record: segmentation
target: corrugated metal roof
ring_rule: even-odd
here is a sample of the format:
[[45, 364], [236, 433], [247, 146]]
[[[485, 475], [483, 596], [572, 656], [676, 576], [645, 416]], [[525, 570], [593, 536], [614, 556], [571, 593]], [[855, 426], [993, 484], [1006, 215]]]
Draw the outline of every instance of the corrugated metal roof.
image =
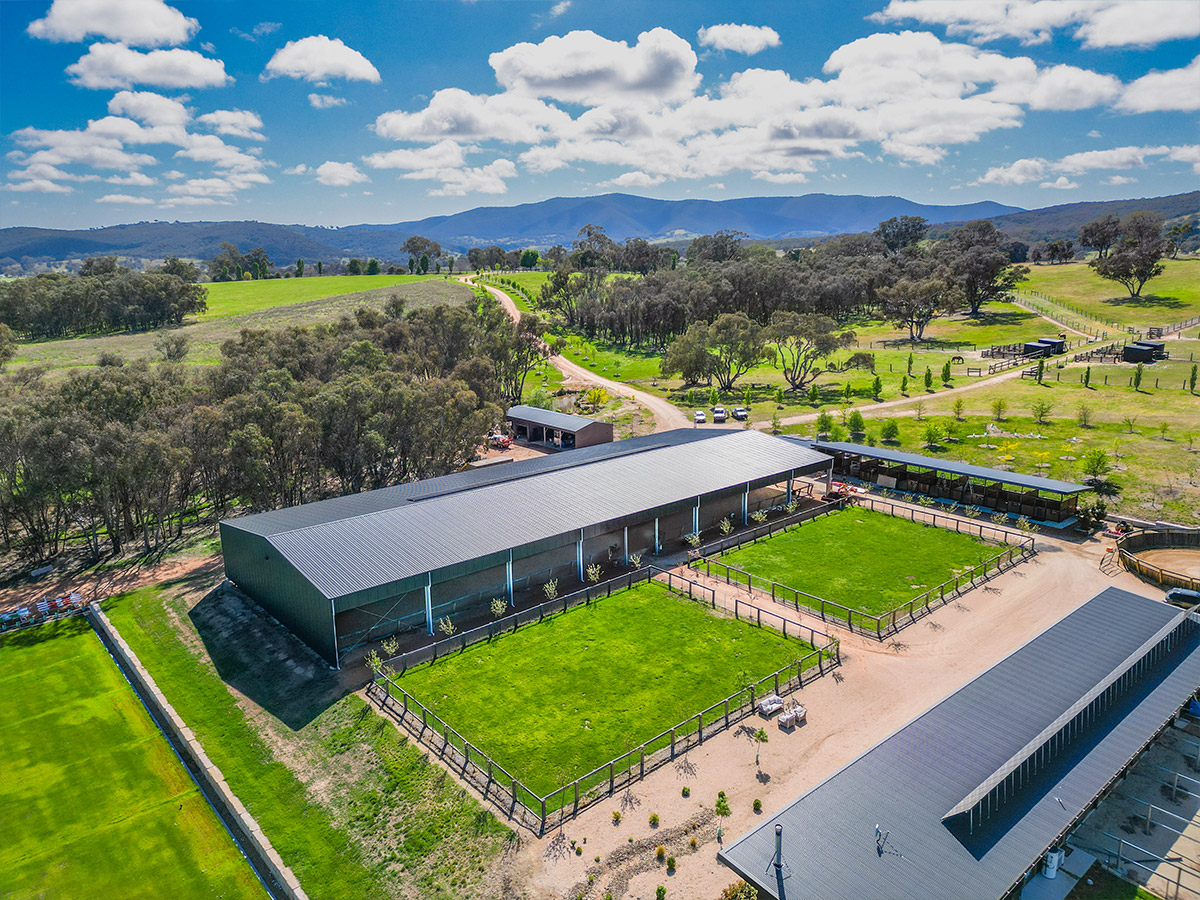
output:
[[518, 461], [501, 468], [468, 470], [438, 477], [241, 517], [229, 520], [225, 524], [262, 536], [270, 535], [392, 508], [410, 501], [500, 482], [516, 480], [549, 471], [571, 468], [601, 460], [717, 437], [725, 430], [685, 428]]
[[1001, 483], [1026, 489], [1034, 489], [1063, 494], [1077, 494], [1091, 489], [1087, 486], [1038, 476], [973, 465], [961, 462], [900, 452], [890, 449], [850, 443], [791, 438], [807, 445], [830, 452], [848, 453], [896, 464], [901, 464], [936, 470], [945, 473]]
[[[299, 515], [293, 530], [276, 529], [266, 535], [271, 544], [326, 597], [335, 598], [440, 569], [769, 476], [826, 467], [829, 461], [825, 454], [754, 431], [719, 431], [706, 440], [662, 445], [639, 452], [597, 458], [589, 462], [486, 482], [451, 493], [440, 493], [359, 512], [343, 507], [351, 515], [307, 525]], [[241, 519], [228, 523], [239, 528]]]
[[[872, 900], [953, 900], [1001, 897], [1200, 683], [1200, 628], [1176, 643], [1174, 652], [1147, 672], [1130, 690], [981, 826], [969, 835], [962, 820], [942, 821], [945, 813], [1179, 613], [1168, 605], [1113, 588], [1109, 588], [722, 851], [719, 858], [772, 897]], [[775, 823], [783, 824], [784, 879], [780, 884], [773, 864]], [[875, 826], [888, 834], [883, 847], [876, 842]]]
[[581, 416], [523, 405], [519, 405], [509, 408], [506, 414], [506, 419], [517, 419], [550, 428], [571, 432], [577, 432], [590, 425], [597, 424], [597, 420]]

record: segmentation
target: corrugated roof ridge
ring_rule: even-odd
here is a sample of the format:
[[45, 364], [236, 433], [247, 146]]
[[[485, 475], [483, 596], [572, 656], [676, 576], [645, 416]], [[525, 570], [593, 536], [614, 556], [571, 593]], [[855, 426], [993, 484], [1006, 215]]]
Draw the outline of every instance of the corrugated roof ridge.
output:
[[[802, 793], [778, 812], [772, 820], [776, 820], [789, 808], [815, 792], [904, 731], [945, 705], [953, 702], [959, 693], [980, 680], [1072, 617], [1080, 613], [1091, 603], [1111, 594], [1123, 594], [1159, 606], [1163, 604], [1150, 598], [1113, 586], [1106, 588], [1041, 632], [1032, 636], [1019, 646], [986, 668], [969, 681], [911, 719], [901, 725], [811, 788]], [[718, 857], [724, 859], [723, 855], [754, 836], [762, 829], [763, 825], [757, 825], [730, 844], [726, 850], [718, 851]]]
[[[577, 464], [514, 476], [496, 481], [473, 485], [439, 494], [433, 494], [421, 499], [440, 499], [457, 494], [470, 492], [500, 485], [505, 485], [530, 478], [558, 473], [568, 469], [618, 460], [648, 452], [673, 449], [686, 444], [661, 444], [632, 449], [628, 452], [615, 454], [598, 459], [582, 460]], [[336, 523], [342, 523], [410, 508], [420, 505], [419, 501], [408, 507], [409, 501], [397, 505], [347, 516], [333, 520], [314, 523], [291, 529], [277, 531], [263, 536], [274, 546], [272, 538], [281, 537], [324, 527]], [[732, 431], [728, 434], [715, 437], [714, 440], [749, 434], [768, 436], [752, 430]]]

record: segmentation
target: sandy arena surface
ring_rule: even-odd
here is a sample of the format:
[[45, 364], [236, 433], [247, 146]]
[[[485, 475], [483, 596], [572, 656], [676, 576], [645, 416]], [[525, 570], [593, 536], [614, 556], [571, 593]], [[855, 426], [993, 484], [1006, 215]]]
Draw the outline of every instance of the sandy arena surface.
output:
[[[761, 772], [754, 764], [754, 745], [736, 728], [718, 735], [690, 754], [685, 765], [666, 766], [632, 787], [632, 798], [619, 796], [591, 808], [564, 827], [566, 840], [585, 841], [582, 856], [557, 854], [552, 833], [540, 839], [522, 833], [523, 847], [511, 864], [513, 877], [531, 898], [602, 897], [610, 890], [615, 898], [649, 900], [661, 883], [672, 897], [714, 898], [737, 878], [717, 861], [716, 820], [711, 811], [718, 791], [726, 790], [733, 815], [722, 824], [727, 844], [1011, 652], [1111, 584], [1157, 598], [1159, 593], [1124, 571], [1099, 568], [1105, 544], [1099, 540], [1076, 543], [1038, 537], [1039, 555], [907, 628], [888, 644], [843, 634], [843, 665], [836, 677], [824, 677], [796, 695], [808, 707], [808, 724], [789, 734], [765, 723], [771, 741], [761, 747]], [[673, 876], [653, 858], [658, 842], [679, 861]], [[650, 812], [660, 815], [659, 829], [648, 826]], [[624, 809], [620, 825], [612, 825], [612, 811]], [[761, 798], [763, 814], [753, 814], [752, 802]], [[691, 787], [690, 799], [680, 796], [683, 785]], [[822, 628], [818, 619], [804, 623]]]
[[1167, 570], [1191, 577], [1200, 578], [1200, 551], [1187, 549], [1152, 549], [1137, 552], [1137, 557], [1151, 564]]

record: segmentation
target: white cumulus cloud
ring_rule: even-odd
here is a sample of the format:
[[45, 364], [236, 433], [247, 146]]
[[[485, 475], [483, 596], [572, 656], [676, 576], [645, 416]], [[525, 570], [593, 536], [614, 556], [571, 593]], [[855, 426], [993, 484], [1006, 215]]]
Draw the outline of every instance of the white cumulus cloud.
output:
[[90, 37], [97, 37], [134, 46], [155, 47], [181, 44], [189, 40], [199, 29], [199, 23], [159, 0], [54, 0], [46, 17], [31, 22], [27, 31], [33, 37], [60, 42], [78, 42]]
[[725, 50], [750, 55], [756, 54], [768, 48], [780, 46], [780, 36], [774, 29], [767, 26], [756, 26], [740, 24], [723, 24], [700, 28], [698, 32], [698, 40], [701, 45], [711, 47], [717, 50]]
[[316, 178], [322, 184], [330, 186], [346, 186], [371, 180], [351, 162], [343, 162], [327, 161], [315, 169]]
[[155, 201], [149, 198], [126, 194], [114, 193], [101, 196], [95, 200], [99, 203], [107, 203], [127, 205], [152, 205]]
[[[430, 196], [461, 196], [471, 193], [502, 194], [507, 192], [506, 180], [516, 177], [517, 171], [512, 162], [506, 159], [498, 159], [484, 167], [442, 170], [436, 174], [436, 178], [442, 182], [442, 187], [429, 191]], [[410, 178], [420, 177], [423, 173], [409, 173], [401, 177]]]
[[232, 110], [218, 110], [199, 116], [196, 121], [219, 134], [257, 140], [267, 140], [261, 132], [263, 125], [261, 117], [256, 113], [246, 110], [234, 109]]
[[572, 31], [563, 36], [552, 36], [537, 44], [522, 42], [490, 55], [489, 61], [501, 86], [514, 92], [568, 102], [596, 105], [622, 99], [637, 99], [644, 103], [656, 105], [687, 99], [699, 84], [701, 76], [695, 71], [697, 57], [690, 44], [670, 30], [660, 27], [640, 34], [635, 45], [610, 40], [590, 31]]
[[567, 129], [571, 123], [571, 117], [566, 113], [535, 98], [517, 94], [475, 95], [455, 87], [436, 91], [425, 109], [412, 113], [397, 110], [381, 114], [376, 120], [375, 131], [382, 137], [403, 141], [436, 142], [447, 138], [461, 140], [492, 139], [508, 143], [533, 143], [545, 136]]
[[1189, 66], [1180, 69], [1152, 72], [1130, 83], [1117, 103], [1119, 109], [1137, 113], [1164, 111], [1191, 111], [1200, 110], [1200, 55]]
[[666, 179], [666, 175], [651, 175], [641, 171], [630, 171], [622, 174], [601, 184], [622, 187], [645, 187], [657, 185], [663, 183]]
[[222, 87], [231, 81], [221, 60], [207, 57], [197, 52], [182, 49], [156, 50], [144, 53], [119, 43], [92, 44], [85, 55], [66, 69], [72, 83], [85, 88], [100, 89], [128, 88], [138, 84], [170, 88], [189, 88]]
[[1071, 181], [1065, 176], [1059, 176], [1054, 182], [1042, 182], [1039, 186], [1040, 188], [1049, 189], [1067, 190], [1076, 189], [1079, 187], [1078, 183]]
[[317, 35], [289, 42], [275, 53], [268, 62], [262, 77], [266, 79], [274, 77], [289, 77], [301, 79], [314, 83], [324, 83], [333, 78], [378, 83], [381, 79], [380, 74], [373, 64], [362, 54], [346, 45], [341, 39]]
[[349, 102], [344, 98], [336, 96], [317, 93], [310, 93], [307, 98], [311, 107], [315, 109], [325, 109], [338, 107], [346, 105]]
[[1073, 36], [1087, 48], [1149, 46], [1168, 40], [1193, 38], [1200, 35], [1200, 5], [1187, 0], [891, 0], [886, 8], [869, 18], [882, 22], [914, 20], [926, 25], [943, 25], [949, 35], [965, 35], [975, 42], [986, 42], [1003, 39], [1017, 39], [1026, 44], [1042, 44], [1051, 40], [1055, 30], [1070, 29]]
[[103, 179], [110, 184], [128, 186], [149, 186], [158, 183], [156, 179], [141, 172], [133, 172], [124, 176], [113, 176]]
[[36, 178], [3, 185], [5, 190], [17, 192], [56, 193], [70, 193], [74, 190], [71, 186], [40, 178]]
[[388, 169], [399, 169], [411, 171], [427, 171], [461, 167], [465, 165], [464, 147], [454, 141], [446, 140], [429, 146], [415, 149], [399, 149], [375, 153], [364, 157], [364, 162], [373, 168]]

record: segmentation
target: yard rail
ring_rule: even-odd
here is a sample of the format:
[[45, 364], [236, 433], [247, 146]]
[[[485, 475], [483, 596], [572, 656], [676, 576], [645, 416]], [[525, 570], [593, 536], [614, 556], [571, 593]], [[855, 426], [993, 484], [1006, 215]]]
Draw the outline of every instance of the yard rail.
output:
[[1002, 542], [1009, 548], [881, 615], [867, 613], [752, 573], [709, 556], [703, 556], [689, 561], [690, 568], [704, 571], [708, 577], [724, 578], [726, 582], [752, 594], [755, 588], [771, 596], [772, 601], [817, 615], [824, 621], [882, 641], [935, 609], [945, 605], [975, 587], [981, 581], [1032, 556], [1035, 552], [1034, 539], [1007, 530], [922, 509], [901, 506], [872, 497], [858, 496], [854, 500], [875, 509], [886, 506], [888, 514], [947, 529], [952, 526], [957, 533], [978, 534], [982, 539]]
[[1200, 549], [1200, 530], [1173, 528], [1162, 530], [1136, 530], [1117, 538], [1116, 545], [1120, 562], [1128, 570], [1143, 578], [1154, 582], [1165, 588], [1183, 588], [1200, 592], [1200, 578], [1173, 571], [1150, 563], [1137, 556], [1138, 551], [1152, 549]]
[[[401, 686], [402, 675], [382, 668], [366, 689], [368, 697], [479, 792], [483, 800], [502, 810], [509, 819], [540, 835], [624, 789], [756, 712], [756, 701], [767, 691], [786, 696], [841, 665], [839, 640], [744, 601], [736, 601], [732, 615], [743, 621], [752, 621], [761, 627], [773, 627], [772, 620], [778, 620], [785, 637], [795, 636], [813, 649], [772, 673], [748, 683], [738, 691], [581, 776], [542, 795], [535, 792]], [[635, 584], [649, 577], [650, 570], [677, 595], [701, 602], [719, 614], [731, 614], [717, 600], [714, 590], [665, 570], [649, 566]]]

